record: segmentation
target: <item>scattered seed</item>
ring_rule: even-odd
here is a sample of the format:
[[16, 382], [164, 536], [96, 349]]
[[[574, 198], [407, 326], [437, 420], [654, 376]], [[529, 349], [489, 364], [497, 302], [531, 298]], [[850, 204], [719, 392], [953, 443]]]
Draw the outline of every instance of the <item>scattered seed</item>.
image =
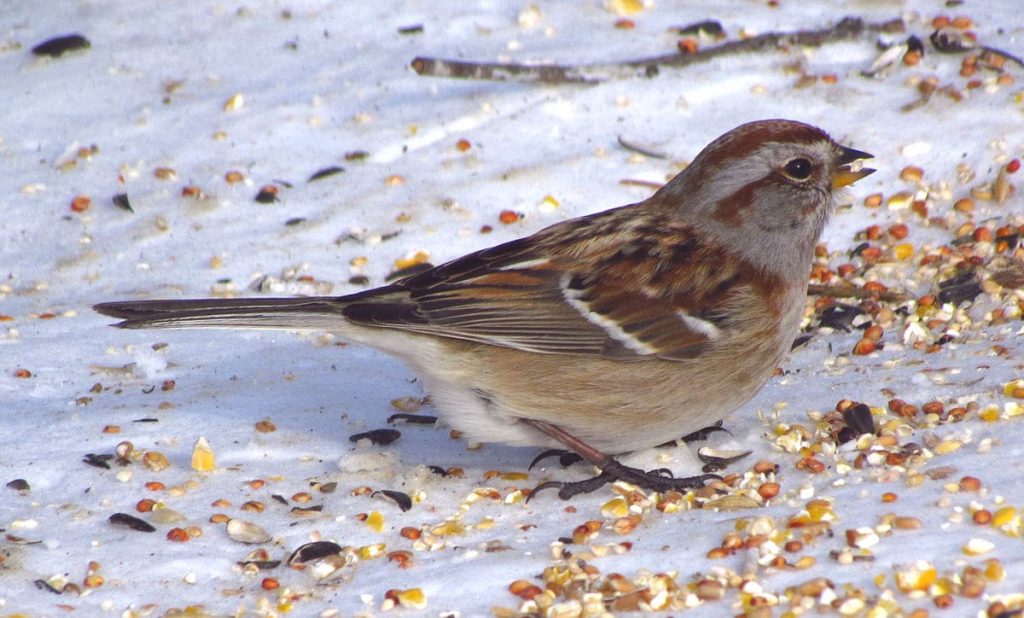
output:
[[24, 479], [19, 478], [8, 482], [6, 486], [11, 489], [22, 493], [26, 493], [30, 491], [30, 487], [28, 482]]
[[296, 549], [289, 557], [286, 562], [290, 565], [306, 563], [321, 559], [329, 556], [342, 554], [343, 548], [335, 543], [327, 541], [317, 541], [305, 544]]
[[242, 504], [240, 508], [244, 511], [252, 512], [256, 512], [260, 513], [265, 511], [265, 505], [259, 501], [252, 500], [246, 502]]
[[433, 269], [435, 267], [429, 262], [422, 262], [402, 267], [388, 274], [385, 278], [385, 282], [391, 282], [413, 276], [420, 273]]
[[259, 544], [269, 542], [272, 537], [266, 530], [255, 524], [238, 519], [232, 519], [227, 522], [226, 531], [229, 537], [234, 540], [242, 543], [253, 544]]
[[717, 38], [721, 38], [725, 36], [724, 28], [721, 23], [716, 20], [704, 20], [681, 26], [670, 27], [669, 31], [682, 36], [707, 36]]
[[78, 34], [70, 34], [52, 38], [38, 44], [31, 49], [32, 53], [37, 56], [46, 56], [57, 58], [71, 52], [89, 49], [91, 45], [90, 41], [83, 36]]
[[121, 193], [113, 196], [112, 199], [112, 203], [116, 206], [121, 209], [129, 212], [134, 213], [133, 207], [131, 205], [128, 197], [126, 193]]
[[378, 429], [351, 435], [348, 439], [354, 443], [364, 439], [369, 440], [372, 444], [381, 446], [388, 445], [392, 443], [401, 437], [401, 432], [394, 429]]
[[775, 482], [768, 482], [760, 485], [757, 490], [759, 495], [765, 500], [769, 500], [777, 496], [780, 491], [780, 485]]
[[387, 498], [399, 507], [402, 512], [405, 512], [411, 509], [413, 504], [412, 499], [409, 495], [403, 492], [392, 490], [380, 490], [372, 492], [371, 497], [380, 495]]
[[147, 451], [142, 458], [143, 465], [148, 469], [154, 472], [158, 472], [164, 470], [170, 466], [170, 463], [167, 457], [162, 453], [155, 451]]
[[204, 472], [208, 472], [215, 469], [215, 456], [209, 444], [205, 438], [201, 436], [197, 440], [194, 445], [191, 460], [191, 466], [193, 470]]
[[969, 271], [938, 283], [940, 290], [937, 296], [940, 303], [947, 303], [960, 304], [964, 302], [972, 300], [983, 292], [980, 284], [973, 272]]
[[752, 451], [726, 451], [709, 447], [701, 447], [697, 452], [698, 457], [703, 463], [717, 467], [717, 469], [721, 469], [749, 455]]
[[417, 424], [430, 425], [435, 424], [438, 420], [438, 416], [403, 413], [396, 413], [387, 417], [386, 422], [390, 423], [394, 423], [397, 421], [402, 421], [409, 424]]
[[268, 591], [277, 589], [281, 586], [277, 579], [269, 577], [262, 579], [261, 584], [261, 588]]
[[85, 195], [77, 195], [71, 200], [70, 208], [73, 212], [80, 213], [88, 210], [91, 206], [91, 198]]
[[259, 189], [258, 193], [254, 198], [256, 202], [264, 204], [270, 204], [279, 201], [278, 195], [279, 189], [273, 185], [265, 185]]
[[244, 96], [240, 93], [235, 93], [225, 101], [223, 108], [226, 111], [234, 111], [240, 109], [244, 106]]
[[109, 454], [95, 454], [89, 453], [84, 456], [82, 461], [91, 466], [109, 470], [110, 466], [108, 462], [114, 458], [114, 456]]
[[339, 166], [330, 166], [319, 170], [314, 173], [308, 178], [308, 182], [313, 182], [319, 180], [344, 172], [346, 170]]
[[114, 513], [107, 519], [111, 524], [128, 527], [134, 530], [142, 532], [155, 532], [155, 527], [143, 520], [129, 514], [123, 513]]
[[515, 223], [519, 221], [523, 218], [523, 214], [510, 210], [502, 210], [499, 215], [499, 221], [506, 225]]

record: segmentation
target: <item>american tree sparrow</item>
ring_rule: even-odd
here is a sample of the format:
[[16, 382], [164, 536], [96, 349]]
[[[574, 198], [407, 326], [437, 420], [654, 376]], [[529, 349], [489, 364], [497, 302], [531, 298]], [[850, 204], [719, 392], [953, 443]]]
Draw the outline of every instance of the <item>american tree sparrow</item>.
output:
[[696, 486], [708, 477], [674, 478], [621, 465], [612, 455], [656, 445], [719, 421], [751, 399], [791, 347], [805, 302], [813, 251], [833, 205], [833, 191], [873, 173], [850, 165], [871, 155], [839, 145], [818, 128], [786, 119], [744, 123], [708, 145], [685, 170], [643, 202], [557, 223], [530, 236], [475, 252], [381, 288], [339, 297], [166, 300], [110, 302], [95, 306], [100, 313], [122, 319], [121, 328], [247, 328], [330, 331], [345, 339], [380, 349], [406, 362], [423, 380], [440, 415], [474, 441], [568, 448], [601, 470], [599, 477], [576, 483], [557, 483], [564, 498], [618, 478], [654, 490]]

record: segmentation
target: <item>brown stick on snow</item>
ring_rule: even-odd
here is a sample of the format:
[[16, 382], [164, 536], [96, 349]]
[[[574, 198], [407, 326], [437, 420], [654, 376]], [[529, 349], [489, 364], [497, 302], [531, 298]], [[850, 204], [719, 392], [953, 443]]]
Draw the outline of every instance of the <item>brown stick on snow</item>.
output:
[[834, 285], [810, 284], [808, 287], [808, 296], [829, 296], [835, 298], [877, 299], [888, 302], [902, 302], [910, 300], [910, 296], [902, 292], [888, 290], [879, 292], [867, 290], [851, 285]]
[[651, 78], [658, 73], [660, 67], [680, 67], [708, 61], [720, 56], [769, 50], [792, 46], [817, 47], [830, 42], [853, 39], [870, 34], [885, 32], [902, 32], [904, 28], [902, 20], [896, 19], [884, 22], [870, 23], [855, 17], [846, 17], [830, 28], [789, 32], [769, 32], [740, 40], [727, 42], [689, 54], [675, 53], [617, 62], [580, 65], [538, 65], [468, 61], [417, 56], [410, 65], [419, 75], [479, 80], [528, 82], [552, 84], [581, 83], [597, 83], [611, 79], [643, 75]]

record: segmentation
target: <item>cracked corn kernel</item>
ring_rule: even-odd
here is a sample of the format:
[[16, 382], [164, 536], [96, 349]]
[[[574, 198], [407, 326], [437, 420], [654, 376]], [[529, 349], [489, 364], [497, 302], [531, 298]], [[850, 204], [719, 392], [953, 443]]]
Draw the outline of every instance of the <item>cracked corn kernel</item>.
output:
[[394, 265], [396, 269], [401, 270], [429, 261], [430, 255], [425, 251], [420, 250], [409, 256], [395, 260]]
[[897, 588], [904, 593], [927, 590], [937, 579], [937, 573], [936, 568], [926, 561], [920, 560], [914, 563], [904, 570], [898, 570], [895, 574], [895, 579]]
[[609, 518], [616, 518], [623, 517], [629, 514], [629, 507], [626, 501], [623, 497], [616, 497], [604, 504], [601, 509], [602, 515]]
[[1024, 398], [1024, 379], [1017, 379], [1009, 382], [1004, 385], [1003, 390], [1004, 395], [1019, 398]]
[[357, 551], [358, 557], [361, 559], [366, 560], [378, 558], [386, 554], [386, 544], [382, 543], [378, 543], [361, 547]]
[[994, 405], [989, 405], [979, 413], [979, 418], [986, 422], [994, 422], [1000, 420], [1001, 416], [1000, 409]]
[[559, 201], [551, 195], [546, 195], [541, 202], [539, 208], [540, 212], [552, 212], [557, 209], [560, 205]]
[[1012, 524], [1015, 520], [1019, 523], [1019, 516], [1016, 508], [1011, 506], [1007, 506], [999, 509], [993, 514], [991, 524], [995, 527], [1002, 527]]
[[987, 561], [986, 560], [984, 573], [985, 577], [991, 581], [1002, 581], [1006, 575], [1005, 571], [1000, 561], [996, 559], [991, 559]]
[[411, 609], [424, 609], [427, 604], [427, 599], [425, 593], [419, 588], [412, 588], [397, 592], [397, 602], [400, 607]]
[[373, 531], [378, 533], [383, 532], [384, 526], [384, 516], [378, 511], [372, 511], [367, 517], [365, 523]]
[[214, 470], [215, 466], [215, 457], [211, 447], [205, 437], [199, 437], [194, 445], [191, 460], [191, 466], [194, 471], [207, 472]]
[[893, 247], [893, 255], [898, 260], [905, 260], [912, 257], [914, 249], [912, 244], [908, 243], [902, 243]]
[[986, 539], [972, 538], [962, 547], [962, 552], [967, 555], [972, 556], [977, 556], [992, 551], [995, 547], [994, 543]]
[[236, 93], [229, 97], [223, 107], [225, 111], [234, 111], [240, 109], [244, 106], [244, 96], [240, 93]]
[[913, 194], [908, 192], [899, 192], [887, 198], [886, 203], [889, 209], [894, 210], [904, 209], [909, 207], [913, 200]]
[[624, 17], [641, 12], [645, 8], [643, 0], [609, 0], [606, 5], [609, 10], [619, 16]]

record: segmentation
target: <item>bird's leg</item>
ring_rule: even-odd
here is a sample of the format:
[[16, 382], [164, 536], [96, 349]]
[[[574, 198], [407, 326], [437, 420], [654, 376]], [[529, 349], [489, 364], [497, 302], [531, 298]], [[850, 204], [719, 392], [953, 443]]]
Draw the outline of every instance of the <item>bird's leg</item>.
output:
[[531, 493], [531, 497], [543, 489], [558, 488], [558, 496], [564, 500], [579, 494], [593, 492], [608, 483], [620, 480], [649, 490], [662, 492], [670, 490], [686, 489], [703, 486], [706, 481], [721, 478], [716, 475], [708, 474], [685, 478], [675, 478], [666, 475], [664, 470], [646, 471], [623, 465], [612, 457], [595, 448], [555, 425], [542, 421], [524, 418], [524, 421], [567, 447], [589, 463], [601, 469], [600, 474], [592, 478], [576, 482], [549, 482], [538, 485]]

